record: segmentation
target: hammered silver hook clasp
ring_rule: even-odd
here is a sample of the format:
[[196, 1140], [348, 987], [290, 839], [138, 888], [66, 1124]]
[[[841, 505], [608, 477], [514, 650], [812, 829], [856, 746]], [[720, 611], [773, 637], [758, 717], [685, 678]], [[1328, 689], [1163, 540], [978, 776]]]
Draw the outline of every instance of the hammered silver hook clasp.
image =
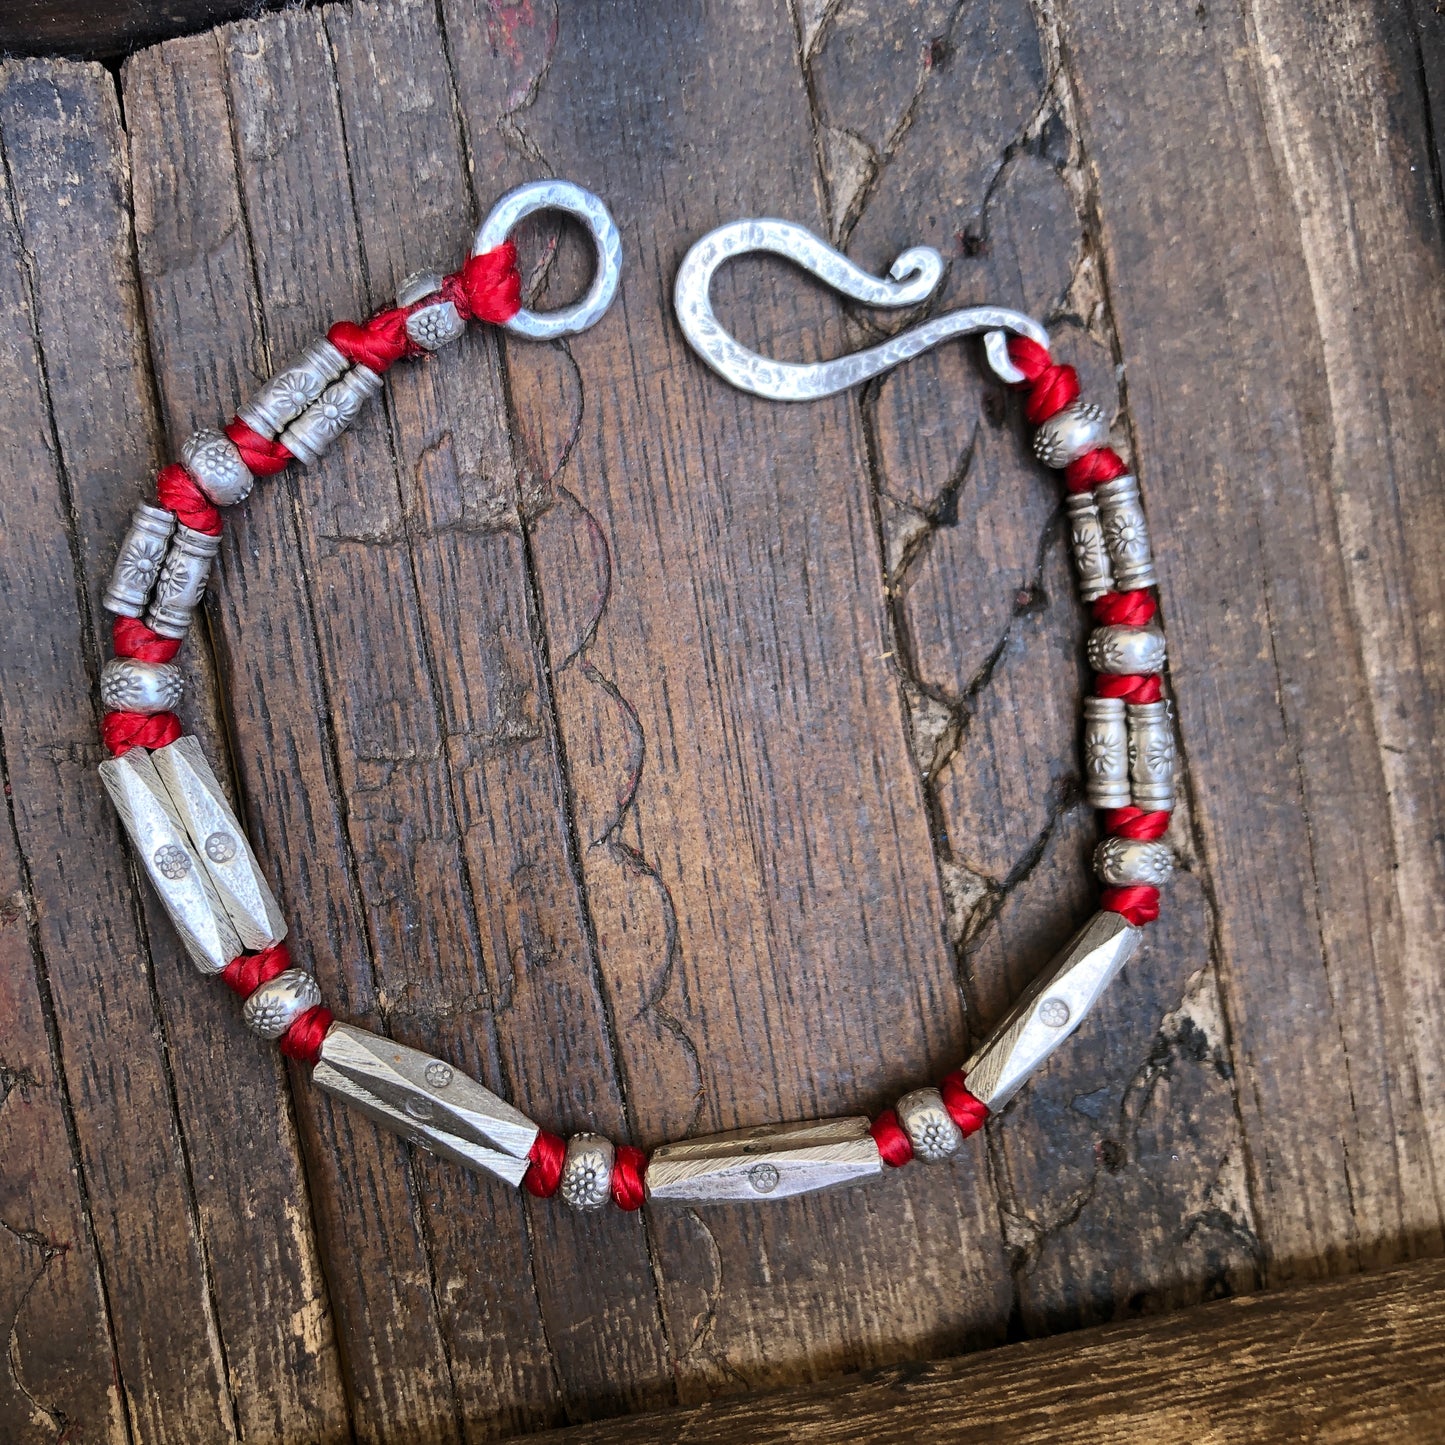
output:
[[503, 196], [480, 226], [471, 252], [474, 256], [499, 246], [523, 218], [542, 210], [562, 211], [580, 220], [587, 227], [596, 247], [595, 273], [587, 294], [574, 305], [543, 314], [523, 308], [503, 324], [508, 331], [534, 339], [551, 339], [580, 333], [595, 324], [608, 309], [618, 289], [621, 270], [621, 244], [618, 229], [605, 204], [595, 195], [570, 181], [544, 180], [523, 185]]
[[886, 279], [865, 272], [840, 252], [800, 225], [777, 219], [754, 219], [728, 223], [710, 232], [691, 247], [678, 270], [673, 297], [680, 324], [689, 343], [708, 364], [736, 387], [773, 400], [798, 401], [830, 396], [869, 379], [952, 338], [983, 332], [988, 365], [999, 378], [1013, 385], [1026, 379], [1007, 356], [1008, 333], [1026, 336], [1047, 348], [1048, 336], [1042, 325], [1023, 313], [996, 307], [975, 307], [951, 312], [852, 355], [817, 363], [790, 363], [767, 358], [740, 345], [718, 322], [709, 299], [712, 276], [725, 261], [759, 250], [785, 257], [844, 295], [874, 307], [899, 307], [919, 304], [936, 289], [944, 270], [943, 257], [929, 246], [908, 249], [895, 260]]

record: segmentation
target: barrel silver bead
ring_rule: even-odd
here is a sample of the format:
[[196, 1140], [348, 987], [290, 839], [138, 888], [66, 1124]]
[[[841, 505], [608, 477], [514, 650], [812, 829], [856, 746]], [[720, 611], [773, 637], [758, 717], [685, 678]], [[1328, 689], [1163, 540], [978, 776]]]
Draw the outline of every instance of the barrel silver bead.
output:
[[160, 571], [146, 619], [147, 625], [159, 635], [170, 638], [183, 638], [188, 630], [193, 614], [203, 597], [212, 562], [219, 549], [221, 538], [181, 525], [176, 528]]
[[271, 440], [301, 414], [333, 382], [346, 373], [349, 364], [345, 356], [326, 338], [318, 338], [287, 364], [237, 411], [238, 418], [261, 436]]
[[208, 500], [218, 507], [231, 506], [243, 501], [250, 493], [255, 479], [236, 446], [223, 432], [205, 427], [192, 433], [181, 447], [182, 465]]
[[1157, 578], [1152, 559], [1147, 526], [1141, 504], [1137, 478], [1127, 474], [1097, 487], [1093, 495], [1097, 505], [1116, 587], [1120, 590], [1133, 590], [1155, 586]]
[[1100, 406], [1076, 400], [1042, 423], [1035, 435], [1033, 449], [1038, 460], [1051, 468], [1060, 469], [1089, 452], [1105, 445], [1108, 439], [1108, 425]]
[[314, 978], [304, 970], [293, 968], [284, 971], [259, 987], [247, 997], [243, 1010], [244, 1021], [250, 1029], [264, 1039], [273, 1040], [280, 1038], [300, 1016], [321, 1003], [321, 991]]
[[1088, 492], [1071, 494], [1066, 502], [1071, 550], [1077, 570], [1081, 598], [1086, 604], [1113, 590], [1114, 583], [1099, 510], [1092, 495]]
[[941, 1162], [954, 1155], [964, 1142], [962, 1132], [947, 1110], [939, 1090], [931, 1086], [910, 1092], [900, 1098], [896, 1106], [898, 1120], [908, 1137], [916, 1156], [926, 1162]]
[[106, 663], [101, 673], [100, 688], [102, 702], [107, 711], [121, 711], [145, 714], [154, 714], [173, 711], [180, 701], [183, 693], [182, 671], [173, 664], [151, 663], [132, 658], [113, 658]]
[[411, 313], [406, 320], [406, 333], [415, 344], [430, 352], [434, 352], [459, 339], [467, 327], [454, 303], [438, 296], [445, 278], [437, 272], [419, 272], [405, 279], [398, 290], [396, 301], [397, 307], [408, 308], [433, 296], [437, 299]]
[[577, 1210], [596, 1210], [606, 1204], [610, 1196], [611, 1181], [615, 1158], [615, 1148], [611, 1141], [597, 1134], [583, 1133], [571, 1137], [567, 1142], [565, 1159], [559, 1189], [566, 1203]]
[[1162, 672], [1166, 659], [1166, 647], [1163, 631], [1153, 626], [1106, 625], [1094, 629], [1089, 636], [1087, 646], [1088, 663], [1096, 672], [1111, 675], [1146, 675]]
[[368, 367], [358, 364], [350, 369], [341, 379], [326, 388], [301, 416], [286, 427], [280, 438], [282, 444], [302, 463], [309, 466], [319, 459], [354, 421], [365, 401], [382, 390], [382, 378]]
[[164, 559], [176, 519], [170, 511], [141, 503], [134, 511], [129, 529], [122, 541], [103, 602], [105, 609], [113, 614], [135, 618], [142, 616]]
[[1131, 704], [1127, 707], [1129, 763], [1133, 805], [1148, 811], [1169, 811], [1173, 807], [1175, 795], [1174, 781], [1175, 747], [1169, 702], [1163, 700], [1149, 704]]
[[1111, 809], [1129, 806], [1131, 799], [1129, 772], [1128, 733], [1125, 703], [1119, 699], [1088, 696], [1083, 703], [1084, 726], [1083, 745], [1086, 801], [1094, 808]]
[[1171, 849], [1163, 842], [1126, 839], [1121, 837], [1107, 837], [1097, 845], [1094, 857], [1095, 873], [1102, 884], [1112, 887], [1151, 886], [1157, 888], [1165, 886], [1174, 874], [1174, 858]]

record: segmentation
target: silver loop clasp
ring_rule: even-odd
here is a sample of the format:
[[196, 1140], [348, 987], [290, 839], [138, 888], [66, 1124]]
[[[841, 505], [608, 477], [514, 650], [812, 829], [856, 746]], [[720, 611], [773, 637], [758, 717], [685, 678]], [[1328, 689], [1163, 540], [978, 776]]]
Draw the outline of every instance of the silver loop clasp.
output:
[[549, 339], [581, 333], [596, 323], [610, 306], [619, 284], [621, 267], [621, 244], [618, 229], [604, 203], [598, 197], [572, 182], [546, 179], [518, 187], [500, 199], [477, 232], [471, 254], [476, 255], [499, 246], [523, 218], [542, 210], [564, 211], [582, 221], [591, 234], [597, 248], [595, 276], [586, 295], [575, 305], [540, 314], [524, 308], [503, 325], [510, 331], [534, 339]]
[[1039, 323], [1023, 313], [996, 307], [975, 307], [952, 312], [852, 355], [817, 363], [790, 363], [767, 358], [742, 346], [717, 322], [710, 299], [711, 277], [726, 260], [760, 250], [784, 256], [844, 295], [878, 308], [915, 305], [934, 291], [943, 274], [943, 258], [929, 246], [903, 251], [891, 266], [888, 278], [873, 277], [803, 226], [772, 218], [728, 223], [708, 233], [690, 248], [677, 274], [673, 298], [681, 327], [689, 343], [712, 368], [738, 388], [773, 400], [796, 401], [826, 397], [863, 382], [954, 337], [983, 332], [988, 366], [1004, 381], [1014, 385], [1026, 379], [1007, 357], [1007, 332], [1026, 336], [1047, 348], [1049, 335]]

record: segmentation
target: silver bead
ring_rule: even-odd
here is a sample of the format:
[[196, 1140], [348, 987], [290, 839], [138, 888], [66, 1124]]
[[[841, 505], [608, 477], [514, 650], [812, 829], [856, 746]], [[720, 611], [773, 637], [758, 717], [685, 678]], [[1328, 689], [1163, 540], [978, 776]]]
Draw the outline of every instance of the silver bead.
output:
[[1110, 887], [1149, 886], [1159, 888], [1165, 886], [1173, 876], [1174, 858], [1171, 849], [1161, 842], [1132, 840], [1120, 837], [1106, 837], [1096, 847], [1094, 861], [1095, 874], [1103, 884]]
[[567, 1204], [578, 1210], [596, 1210], [605, 1205], [610, 1197], [611, 1180], [615, 1159], [615, 1148], [611, 1141], [597, 1134], [583, 1133], [571, 1137], [567, 1142], [565, 1159], [559, 1187], [561, 1195]]
[[740, 1130], [661, 1146], [650, 1158], [645, 1182], [649, 1198], [700, 1203], [780, 1198], [851, 1183], [882, 1173], [882, 1161], [865, 1117], [852, 1117]]
[[911, 1092], [900, 1098], [896, 1106], [897, 1119], [908, 1137], [916, 1156], [926, 1162], [938, 1162], [948, 1159], [961, 1147], [964, 1135], [947, 1110], [939, 1089], [927, 1086]]
[[1038, 460], [1050, 468], [1061, 469], [1085, 454], [1106, 444], [1109, 428], [1102, 410], [1097, 404], [1074, 401], [1043, 423], [1035, 434], [1033, 449]]
[[1175, 747], [1169, 702], [1163, 700], [1150, 704], [1130, 704], [1127, 710], [1129, 739], [1128, 744], [1132, 799], [1134, 805], [1148, 811], [1167, 811], [1172, 809], [1175, 795], [1174, 784]]
[[170, 511], [142, 504], [133, 511], [130, 527], [121, 544], [109, 584], [103, 599], [103, 607], [113, 614], [135, 618], [142, 615], [165, 556], [167, 547], [176, 519]]
[[1066, 502], [1071, 550], [1077, 570], [1081, 597], [1087, 604], [1114, 589], [1114, 584], [1099, 511], [1090, 493], [1070, 494]]
[[218, 974], [241, 950], [241, 942], [220, 904], [207, 873], [195, 855], [149, 752], [137, 747], [118, 758], [105, 760], [98, 769], [138, 858], [192, 960], [203, 974]]
[[196, 738], [186, 735], [152, 753], [152, 760], [179, 819], [202, 866], [206, 870], [221, 905], [245, 947], [259, 950], [286, 937], [287, 925], [240, 824], [226, 802], [225, 795]]
[[1134, 590], [1156, 585], [1157, 578], [1152, 559], [1147, 526], [1141, 505], [1137, 479], [1130, 474], [1097, 486], [1093, 494], [1100, 514], [1104, 540], [1113, 571], [1115, 586], [1120, 590]]
[[272, 439], [305, 410], [329, 385], [345, 373], [349, 365], [345, 356], [326, 338], [317, 338], [302, 353], [289, 362], [237, 411], [238, 418], [263, 437]]
[[1093, 629], [1088, 638], [1087, 653], [1089, 665], [1097, 672], [1110, 675], [1146, 675], [1162, 672], [1166, 659], [1166, 647], [1164, 633], [1155, 626], [1136, 627], [1124, 625], [1105, 625]]
[[1130, 805], [1128, 742], [1125, 703], [1120, 699], [1086, 696], [1083, 705], [1084, 725], [1083, 748], [1086, 801], [1093, 807], [1103, 809], [1121, 808]]
[[[439, 299], [431, 304], [420, 307], [406, 319], [407, 334], [414, 343], [428, 351], [434, 352], [460, 338], [467, 328], [454, 303], [449, 300]], [[405, 278], [398, 291], [395, 304], [402, 308], [410, 307], [440, 292], [445, 278], [437, 272], [420, 272]]]
[[220, 548], [220, 536], [208, 534], [182, 525], [176, 528], [160, 571], [146, 620], [147, 625], [159, 635], [171, 638], [183, 638], [188, 630], [193, 613], [203, 597], [212, 561]]
[[132, 658], [113, 658], [104, 665], [100, 681], [101, 700], [106, 710], [153, 714], [172, 711], [180, 702], [183, 692], [182, 672], [176, 665], [151, 663]]
[[288, 425], [280, 437], [282, 444], [304, 465], [313, 465], [352, 423], [366, 400], [382, 389], [382, 378], [365, 365], [355, 365], [339, 380], [326, 388], [301, 416]]
[[321, 1003], [321, 991], [314, 978], [301, 968], [289, 968], [260, 986], [247, 997], [243, 1009], [244, 1021], [249, 1028], [263, 1039], [272, 1040], [280, 1038], [300, 1016]]
[[1137, 948], [1143, 932], [1115, 912], [1100, 912], [1066, 945], [964, 1067], [966, 1088], [996, 1114], [1032, 1074], [1079, 1025], [1088, 1012]]
[[222, 431], [207, 428], [194, 431], [181, 446], [182, 465], [208, 500], [218, 507], [236, 505], [249, 495], [255, 480], [235, 444]]
[[408, 275], [400, 283], [395, 298], [395, 306], [403, 309], [411, 306], [439, 292], [444, 284], [445, 278], [442, 273], [432, 270], [422, 270]]

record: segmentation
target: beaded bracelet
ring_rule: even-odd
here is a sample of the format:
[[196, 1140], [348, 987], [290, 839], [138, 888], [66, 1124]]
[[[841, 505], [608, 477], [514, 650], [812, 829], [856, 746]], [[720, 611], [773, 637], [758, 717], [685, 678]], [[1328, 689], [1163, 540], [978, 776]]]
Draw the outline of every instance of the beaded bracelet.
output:
[[[361, 323], [339, 322], [263, 385], [223, 430], [197, 430], [157, 477], [155, 502], [136, 508], [105, 595], [116, 655], [102, 671], [104, 782], [141, 864], [199, 971], [221, 977], [242, 999], [246, 1025], [310, 1068], [313, 1082], [419, 1147], [586, 1211], [611, 1202], [630, 1211], [649, 1199], [697, 1202], [784, 1197], [860, 1180], [912, 1161], [949, 1159], [1068, 1037], [1136, 950], [1174, 863], [1163, 842], [1173, 802], [1174, 750], [1169, 706], [1160, 693], [1165, 650], [1151, 588], [1156, 580], [1136, 481], [1107, 442], [1108, 424], [1099, 407], [1081, 402], [1074, 369], [1051, 361], [1043, 328], [1023, 314], [992, 307], [950, 313], [850, 357], [806, 366], [774, 361], [742, 348], [716, 321], [708, 295], [712, 274], [727, 259], [756, 249], [781, 253], [850, 297], [874, 306], [915, 305], [934, 290], [943, 261], [927, 247], [904, 252], [885, 279], [872, 277], [805, 230], [781, 221], [743, 221], [719, 228], [694, 245], [680, 268], [674, 296], [683, 332], [700, 355], [732, 384], [777, 400], [806, 400], [850, 387], [950, 337], [982, 332], [987, 363], [1004, 382], [1024, 388], [1037, 459], [1064, 474], [1070, 542], [1083, 598], [1097, 623], [1087, 642], [1096, 685], [1083, 704], [1085, 797], [1105, 818], [1093, 865], [1104, 886], [1097, 911], [963, 1066], [870, 1120], [862, 1116], [751, 1128], [639, 1150], [587, 1132], [562, 1140], [444, 1061], [333, 1018], [312, 975], [292, 962], [286, 924], [246, 837], [195, 737], [184, 735], [176, 713], [183, 683], [174, 659], [203, 595], [221, 537], [221, 512], [294, 460], [310, 466], [344, 432], [394, 363], [440, 351], [478, 320], [536, 339], [574, 334], [594, 324], [612, 302], [621, 269], [618, 231], [600, 200], [568, 182], [539, 182], [508, 194], [479, 228], [471, 256], [457, 273], [409, 276], [392, 305]], [[525, 216], [549, 208], [580, 218], [598, 248], [595, 278], [581, 303], [545, 314], [524, 309], [511, 231]]]

